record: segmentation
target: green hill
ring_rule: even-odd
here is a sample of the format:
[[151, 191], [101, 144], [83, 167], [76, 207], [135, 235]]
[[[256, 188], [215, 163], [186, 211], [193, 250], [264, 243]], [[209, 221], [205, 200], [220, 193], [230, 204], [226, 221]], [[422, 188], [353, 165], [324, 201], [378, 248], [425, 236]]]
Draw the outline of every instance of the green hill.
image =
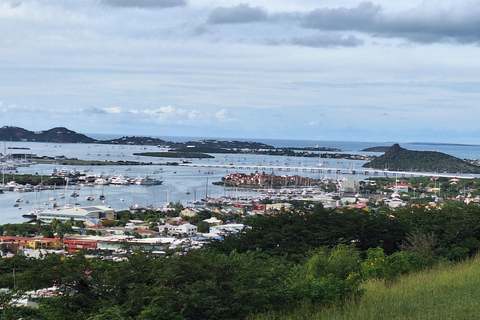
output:
[[0, 140], [7, 141], [18, 141], [41, 142], [66, 143], [91, 143], [96, 142], [96, 140], [85, 135], [77, 133], [73, 131], [63, 127], [58, 127], [47, 130], [37, 131], [30, 131], [22, 128], [11, 126], [4, 126], [0, 128]]
[[386, 149], [384, 155], [378, 157], [371, 161], [364, 164], [363, 167], [368, 168], [397, 170], [404, 171], [446, 172], [451, 173], [480, 173], [480, 167], [470, 164], [463, 160], [440, 152], [432, 151], [414, 151], [405, 149], [396, 144]]

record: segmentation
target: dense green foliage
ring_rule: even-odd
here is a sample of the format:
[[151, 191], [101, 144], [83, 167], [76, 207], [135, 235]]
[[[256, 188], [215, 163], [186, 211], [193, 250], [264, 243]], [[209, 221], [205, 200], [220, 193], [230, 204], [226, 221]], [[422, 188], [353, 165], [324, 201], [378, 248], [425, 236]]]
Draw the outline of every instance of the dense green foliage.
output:
[[[404, 274], [430, 266], [441, 260], [459, 260], [475, 255], [480, 247], [480, 207], [474, 203], [467, 205], [454, 201], [441, 207], [417, 206], [392, 210], [326, 209], [321, 206], [297, 203], [293, 212], [284, 211], [275, 215], [255, 216], [245, 221], [248, 226], [243, 233], [227, 235], [223, 241], [215, 241], [201, 250], [169, 252], [167, 257], [158, 257], [142, 252], [129, 252], [120, 259], [113, 259], [100, 253], [96, 256], [87, 258], [80, 254], [65, 258], [50, 254], [40, 260], [31, 260], [20, 256], [0, 260], [0, 287], [14, 288], [13, 295], [32, 290], [56, 286], [60, 292], [57, 296], [39, 299], [39, 309], [18, 308], [8, 304], [11, 295], [0, 296], [4, 308], [0, 310], [0, 318], [11, 319], [133, 319], [242, 319], [256, 313], [289, 310], [305, 303], [321, 308], [335, 302], [356, 299], [362, 297], [361, 281], [373, 278], [393, 280]], [[18, 227], [18, 232], [36, 232], [40, 225], [27, 225], [23, 231]], [[69, 226], [57, 223], [53, 230], [60, 231]], [[3, 226], [3, 232], [10, 232], [13, 226]], [[126, 212], [120, 215], [121, 220], [130, 217]]]
[[[273, 259], [258, 251], [241, 254], [233, 253], [226, 255], [206, 250], [190, 252], [186, 255], [174, 255], [167, 259], [151, 257], [144, 253], [136, 252], [128, 255], [127, 260], [114, 262], [100, 259], [87, 259], [79, 255], [64, 259], [58, 256], [50, 255], [39, 261], [28, 260], [19, 257], [14, 260], [1, 261], [5, 271], [0, 280], [5, 284], [13, 281], [9, 269], [14, 267], [22, 272], [18, 273], [16, 284], [18, 289], [38, 289], [57, 285], [61, 291], [59, 296], [39, 300], [40, 306], [35, 315], [34, 319], [107, 319], [110, 314], [117, 314], [118, 319], [239, 319], [256, 312], [283, 309], [297, 299], [313, 299], [325, 302], [350, 295], [357, 284], [330, 275], [326, 277], [315, 277], [307, 284], [302, 284], [297, 281], [289, 263], [283, 259]], [[316, 289], [315, 293], [310, 292], [305, 286]]]

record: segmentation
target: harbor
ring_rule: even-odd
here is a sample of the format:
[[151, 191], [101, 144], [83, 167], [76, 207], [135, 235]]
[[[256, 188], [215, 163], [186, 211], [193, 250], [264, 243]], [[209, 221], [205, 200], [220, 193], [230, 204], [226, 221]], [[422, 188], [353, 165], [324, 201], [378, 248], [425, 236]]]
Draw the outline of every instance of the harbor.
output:
[[[20, 162], [15, 168], [4, 168], [3, 173], [40, 175], [44, 177], [72, 172], [91, 179], [78, 182], [52, 186], [41, 190], [14, 188], [0, 195], [0, 223], [16, 223], [26, 221], [21, 216], [29, 211], [56, 207], [105, 205], [117, 210], [142, 207], [151, 208], [163, 208], [171, 203], [179, 203], [186, 207], [202, 203], [202, 198], [244, 201], [251, 201], [274, 196], [279, 199], [296, 196], [299, 198], [306, 193], [320, 195], [325, 192], [316, 186], [305, 185], [292, 185], [285, 189], [229, 187], [212, 184], [220, 181], [227, 175], [236, 172], [250, 174], [257, 172], [280, 176], [293, 175], [315, 179], [319, 181], [337, 181], [349, 178], [361, 180], [371, 177], [416, 177], [420, 176], [461, 178], [472, 179], [474, 175], [467, 175], [426, 172], [410, 172], [387, 170], [375, 170], [362, 167], [365, 161], [359, 160], [349, 160], [325, 159], [310, 157], [290, 157], [247, 154], [214, 154], [214, 159], [195, 159], [140, 157], [133, 154], [140, 152], [157, 151], [162, 148], [151, 146], [88, 144], [64, 144], [21, 142], [15, 142], [12, 146], [25, 153], [26, 160], [30, 155], [55, 157], [58, 161], [52, 164]], [[89, 161], [101, 161], [104, 165], [85, 165], [79, 166], [61, 165], [64, 158], [79, 159]], [[113, 165], [119, 161], [133, 161], [137, 165]], [[135, 183], [146, 177], [153, 183]], [[12, 183], [5, 180], [3, 184]]]

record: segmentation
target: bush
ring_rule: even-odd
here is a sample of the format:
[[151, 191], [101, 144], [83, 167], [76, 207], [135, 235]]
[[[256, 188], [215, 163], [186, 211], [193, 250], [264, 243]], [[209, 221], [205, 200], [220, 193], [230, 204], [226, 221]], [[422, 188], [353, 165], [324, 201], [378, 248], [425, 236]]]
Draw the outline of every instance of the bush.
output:
[[390, 280], [394, 279], [400, 275], [409, 273], [413, 271], [418, 270], [431, 265], [436, 262], [433, 258], [415, 253], [402, 251], [398, 251], [388, 256], [386, 256], [382, 248], [374, 248], [367, 250], [367, 258], [362, 262], [361, 273], [363, 279], [377, 278], [378, 279], [386, 279]]

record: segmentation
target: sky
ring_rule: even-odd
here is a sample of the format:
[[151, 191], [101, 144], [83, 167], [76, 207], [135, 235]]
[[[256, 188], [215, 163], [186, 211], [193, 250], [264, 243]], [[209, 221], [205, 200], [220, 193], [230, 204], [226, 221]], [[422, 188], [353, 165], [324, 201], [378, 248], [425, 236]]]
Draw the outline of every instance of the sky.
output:
[[397, 1], [299, 0], [221, 0], [0, 0], [0, 126], [16, 126], [31, 130], [44, 130], [61, 126], [77, 132], [145, 136], [192, 136], [225, 138], [354, 141], [438, 142], [480, 144], [480, 0]]

